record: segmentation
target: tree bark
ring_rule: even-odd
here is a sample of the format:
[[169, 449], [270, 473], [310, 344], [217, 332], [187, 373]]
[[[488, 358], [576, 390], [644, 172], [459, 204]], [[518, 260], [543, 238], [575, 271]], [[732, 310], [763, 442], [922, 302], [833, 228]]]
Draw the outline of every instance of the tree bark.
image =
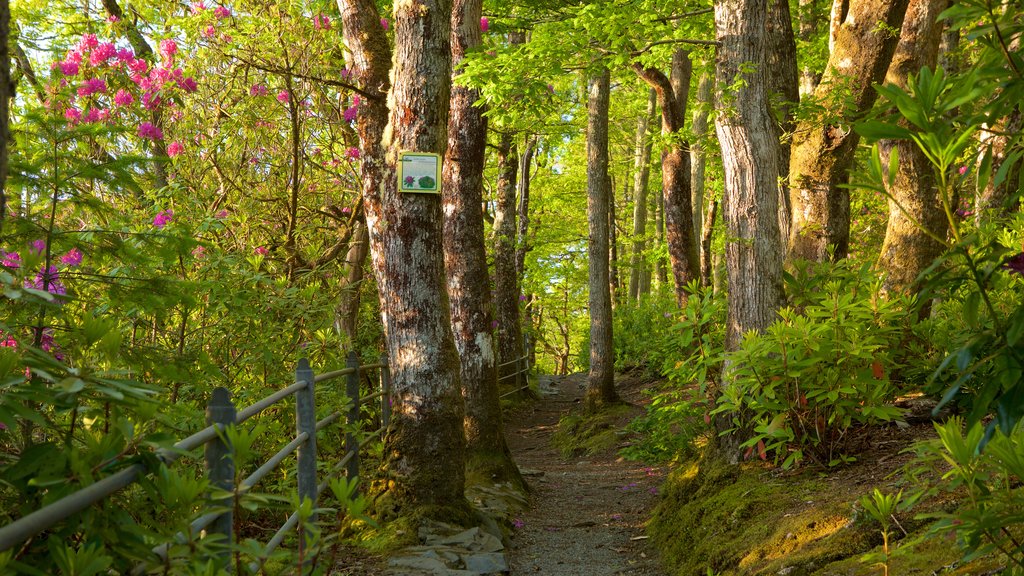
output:
[[10, 12], [8, 0], [0, 0], [0, 230], [2, 230], [6, 214], [7, 201], [6, 192], [6, 182], [8, 171], [8, 162], [9, 152], [8, 148], [9, 132], [9, 106], [10, 100], [13, 95], [13, 86], [11, 82], [9, 45], [11, 45], [9, 32], [10, 28]]
[[701, 245], [701, 286], [705, 288], [712, 287], [713, 264], [712, 255], [711, 244], [719, 203], [717, 200], [713, 200], [709, 206], [706, 213], [703, 225], [703, 233]]
[[[633, 188], [634, 202], [632, 250], [630, 260], [631, 266], [629, 288], [629, 299], [636, 302], [641, 294], [649, 294], [650, 278], [651, 273], [644, 258], [646, 247], [646, 230], [648, 215], [648, 185], [650, 170], [650, 159], [652, 143], [647, 134], [648, 128], [654, 121], [657, 110], [657, 93], [652, 87], [649, 91], [646, 113], [638, 119], [635, 141], [634, 158], [634, 179]], [[641, 286], [647, 286], [646, 292], [641, 290]]]
[[342, 348], [346, 353], [354, 348], [357, 335], [357, 323], [361, 297], [361, 290], [363, 282], [365, 261], [369, 252], [369, 231], [363, 219], [358, 219], [354, 225], [356, 229], [352, 235], [352, 239], [344, 261], [347, 269], [345, 284], [342, 288], [336, 315], [336, 324], [342, 338]]
[[616, 223], [616, 200], [614, 190], [614, 186], [609, 175], [609, 181], [607, 186], [608, 194], [608, 208], [607, 212], [608, 218], [609, 250], [609, 286], [611, 297], [611, 305], [613, 309], [618, 305], [620, 290], [618, 259], [618, 241]]
[[726, 258], [728, 289], [728, 311], [726, 350], [737, 350], [744, 332], [762, 331], [771, 324], [784, 300], [782, 273], [782, 241], [778, 228], [778, 146], [768, 98], [767, 40], [765, 34], [766, 0], [723, 0], [715, 6], [716, 34], [720, 44], [716, 61], [717, 84], [728, 87], [738, 79], [741, 64], [754, 63], [754, 71], [742, 75], [745, 84], [734, 94], [717, 96], [716, 132], [722, 148], [724, 180], [723, 214], [727, 233]]
[[[849, 247], [849, 193], [845, 186], [859, 137], [850, 127], [853, 117], [841, 113], [840, 117], [823, 120], [813, 119], [802, 121], [795, 131], [790, 167], [790, 197], [793, 215], [789, 244], [789, 257], [823, 262], [832, 250], [834, 260], [845, 257]], [[849, 92], [845, 108], [862, 114], [869, 110], [878, 96], [872, 85], [883, 79], [899, 37], [886, 31], [879, 24], [895, 29], [901, 28], [908, 0], [835, 0], [832, 11], [829, 61], [821, 82], [813, 95], [818, 101], [828, 103]]]
[[498, 371], [500, 388], [511, 389], [520, 388], [526, 381], [515, 374], [518, 366], [514, 361], [522, 356], [523, 352], [519, 302], [520, 288], [516, 265], [516, 246], [517, 238], [516, 215], [516, 183], [519, 166], [517, 146], [511, 133], [505, 133], [501, 137], [498, 149], [498, 172], [497, 197], [493, 230], [495, 245], [494, 251], [496, 323], [499, 365], [503, 365]]
[[608, 146], [610, 83], [610, 73], [606, 67], [589, 78], [588, 95], [587, 155], [588, 223], [590, 337], [590, 363], [586, 396], [586, 406], [589, 411], [595, 411], [608, 404], [619, 401], [614, 387], [614, 359], [611, 298], [609, 287], [609, 246], [608, 213], [610, 190], [608, 174], [609, 155]]
[[520, 160], [519, 172], [520, 172], [517, 188], [517, 198], [516, 245], [515, 259], [516, 263], [516, 276], [521, 286], [524, 279], [526, 254], [531, 248], [528, 237], [529, 229], [529, 207], [531, 176], [531, 168], [537, 144], [537, 138], [531, 136], [528, 140]]
[[[884, 140], [878, 143], [882, 158], [888, 158], [891, 150], [896, 147], [899, 160], [896, 175], [889, 189], [889, 212], [886, 232], [877, 265], [885, 273], [884, 290], [900, 292], [913, 292], [918, 276], [943, 252], [943, 246], [919, 228], [919, 224], [938, 237], [945, 238], [948, 226], [938, 195], [933, 167], [919, 147], [912, 141]], [[918, 74], [922, 67], [935, 68], [942, 26], [936, 19], [949, 0], [910, 0], [899, 43], [885, 80], [904, 89], [908, 87], [910, 74]]]
[[[677, 135], [662, 153], [662, 178], [665, 233], [671, 267], [675, 283], [675, 295], [678, 306], [684, 307], [687, 299], [686, 287], [689, 282], [699, 277], [698, 261], [694, 235], [690, 185], [690, 163], [688, 142], [678, 140], [682, 135]], [[662, 131], [664, 135], [675, 134], [684, 128], [685, 108], [693, 67], [685, 50], [677, 50], [673, 56], [671, 77], [666, 77], [664, 73], [655, 68], [645, 68], [638, 64], [633, 66], [637, 75], [655, 89], [662, 112]]]
[[[483, 108], [473, 105], [480, 97], [479, 92], [453, 84], [448, 125], [448, 144], [443, 171], [443, 199], [444, 228], [443, 243], [445, 266], [448, 277], [448, 293], [451, 303], [451, 324], [460, 359], [460, 377], [465, 405], [464, 429], [466, 438], [467, 468], [471, 475], [501, 482], [510, 481], [522, 487], [522, 479], [508, 449], [503, 432], [497, 377], [490, 285], [487, 265], [482, 211], [484, 155], [487, 127]], [[454, 0], [451, 37], [452, 65], [454, 70], [468, 52], [481, 44], [480, 24], [482, 0]]]
[[[697, 144], [691, 146], [691, 188], [692, 204], [694, 215], [694, 236], [697, 241], [697, 250], [703, 254], [704, 248], [702, 229], [703, 229], [706, 161], [706, 153], [703, 142], [705, 141], [708, 129], [708, 114], [712, 105], [713, 91], [713, 78], [708, 74], [703, 74], [700, 79], [698, 87], [697, 99], [698, 105], [693, 115], [693, 132], [698, 140]], [[702, 263], [701, 268], [702, 279], [704, 275]], [[705, 259], [702, 255], [701, 262]]]
[[791, 224], [791, 208], [788, 182], [792, 135], [796, 127], [794, 119], [794, 110], [800, 99], [796, 46], [788, 0], [772, 0], [767, 16], [768, 24], [768, 65], [771, 72], [768, 76], [770, 98], [775, 112], [777, 134], [780, 150], [779, 157], [779, 226], [784, 245], [788, 241]]
[[[798, 0], [799, 16], [799, 37], [802, 42], [812, 42], [817, 33], [819, 20], [817, 8], [818, 0]], [[820, 80], [821, 75], [813, 70], [809, 66], [805, 66], [801, 69], [799, 81], [799, 95], [802, 97], [813, 94]]]
[[463, 404], [459, 374], [459, 360], [452, 333], [444, 273], [441, 202], [437, 195], [398, 194], [397, 163], [402, 150], [445, 154], [451, 71], [450, 35], [451, 5], [449, 0], [412, 0], [394, 3], [395, 54], [390, 83], [391, 52], [373, 0], [340, 0], [345, 42], [350, 49], [353, 77], [367, 96], [358, 109], [357, 126], [363, 153], [360, 167], [373, 268], [377, 281], [392, 375], [394, 408], [391, 426], [385, 438], [382, 487], [375, 506], [383, 517], [419, 512], [451, 522], [467, 522], [470, 510], [464, 496], [464, 461]]

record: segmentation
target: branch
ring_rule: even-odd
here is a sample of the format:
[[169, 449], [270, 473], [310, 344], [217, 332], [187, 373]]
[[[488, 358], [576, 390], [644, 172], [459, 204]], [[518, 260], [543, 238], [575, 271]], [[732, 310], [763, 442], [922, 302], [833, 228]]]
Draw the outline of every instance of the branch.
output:
[[711, 13], [715, 10], [712, 6], [711, 8], [700, 9], [678, 15], [670, 16], [665, 17], [653, 20], [655, 22], [665, 22], [676, 21], [695, 16]]
[[346, 82], [318, 77], [272, 66], [268, 64], [262, 64], [242, 57], [233, 53], [232, 57], [252, 67], [267, 73], [279, 75], [290, 75], [297, 78], [336, 87], [344, 88], [354, 92], [368, 99], [375, 100], [382, 100], [381, 95], [365, 91], [357, 86]]
[[631, 57], [638, 57], [658, 45], [673, 44], [687, 44], [705, 46], [712, 46], [716, 47], [721, 45], [719, 41], [709, 40], [685, 39], [668, 39], [648, 43], [645, 47], [631, 53]]

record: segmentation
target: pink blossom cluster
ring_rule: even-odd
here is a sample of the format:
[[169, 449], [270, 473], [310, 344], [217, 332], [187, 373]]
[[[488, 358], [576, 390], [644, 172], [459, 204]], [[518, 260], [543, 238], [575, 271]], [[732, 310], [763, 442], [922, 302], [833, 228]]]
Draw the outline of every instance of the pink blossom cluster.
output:
[[173, 218], [173, 210], [169, 209], [161, 211], [154, 217], [153, 222], [153, 226], [158, 229], [164, 228]]
[[315, 30], [322, 30], [327, 31], [331, 30], [331, 22], [330, 17], [322, 13], [321, 13], [313, 17], [314, 27]]
[[344, 110], [343, 115], [345, 122], [351, 122], [355, 120], [357, 116], [358, 112], [358, 107], [361, 101], [358, 95], [353, 97], [353, 104], [349, 107]]

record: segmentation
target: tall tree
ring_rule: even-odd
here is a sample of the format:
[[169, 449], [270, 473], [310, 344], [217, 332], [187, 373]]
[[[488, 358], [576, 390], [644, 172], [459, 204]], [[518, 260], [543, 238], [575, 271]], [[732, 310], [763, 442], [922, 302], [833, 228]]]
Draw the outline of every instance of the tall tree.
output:
[[[490, 285], [486, 257], [482, 203], [484, 156], [487, 126], [483, 108], [473, 105], [480, 98], [477, 91], [458, 85], [452, 87], [448, 133], [448, 144], [443, 171], [444, 257], [448, 280], [448, 292], [451, 303], [451, 323], [460, 358], [460, 374], [465, 402], [465, 431], [467, 446], [467, 469], [488, 479], [522, 481], [504, 438], [498, 389], [492, 321]], [[481, 0], [454, 0], [451, 37], [452, 65], [456, 69], [467, 53], [481, 44]]]
[[770, 97], [774, 107], [780, 150], [778, 158], [780, 179], [779, 192], [779, 226], [784, 242], [788, 241], [791, 224], [791, 208], [788, 182], [792, 136], [795, 127], [794, 110], [800, 98], [796, 46], [788, 0], [772, 0], [767, 18], [768, 26], [768, 65], [771, 72], [768, 76]]
[[392, 425], [385, 439], [385, 483], [378, 506], [382, 513], [422, 511], [452, 519], [465, 518], [469, 507], [464, 497], [464, 451], [463, 412], [458, 355], [452, 334], [442, 252], [436, 249], [443, 241], [440, 197], [428, 194], [399, 194], [397, 165], [401, 151], [445, 153], [451, 70], [450, 36], [452, 7], [448, 0], [413, 0], [394, 3], [395, 47], [393, 70], [387, 36], [373, 0], [340, 0], [345, 42], [351, 54], [353, 76], [366, 99], [358, 108], [357, 124], [362, 152], [363, 202], [370, 234], [371, 257], [377, 282], [396, 401]]
[[646, 240], [648, 213], [648, 187], [652, 141], [648, 134], [648, 129], [653, 123], [657, 109], [657, 92], [650, 87], [646, 111], [644, 115], [638, 117], [635, 140], [634, 157], [634, 180], [633, 185], [634, 207], [632, 235], [631, 266], [629, 286], [629, 299], [635, 302], [641, 294], [648, 294], [650, 286], [650, 270], [644, 259], [644, 252], [646, 248]]
[[[886, 233], [878, 260], [878, 267], [886, 273], [884, 288], [893, 291], [906, 291], [912, 289], [917, 278], [945, 248], [935, 237], [946, 238], [947, 223], [938, 194], [933, 167], [921, 149], [911, 140], [884, 140], [879, 143], [881, 156], [887, 159], [895, 146], [899, 161], [894, 179], [889, 186], [889, 212]], [[924, 66], [935, 68], [942, 27], [937, 17], [949, 0], [910, 0], [899, 43], [886, 77], [887, 82], [907, 90], [910, 77], [917, 74]], [[921, 230], [920, 226], [925, 227], [929, 233]]]
[[694, 219], [694, 235], [697, 242], [699, 251], [703, 251], [702, 234], [704, 210], [706, 159], [705, 141], [707, 136], [709, 111], [712, 105], [713, 80], [711, 76], [706, 73], [702, 74], [698, 84], [697, 103], [693, 115], [693, 132], [697, 140], [695, 144], [691, 145], [691, 190]]
[[678, 133], [684, 128], [685, 109], [692, 72], [692, 65], [687, 51], [678, 49], [673, 55], [671, 73], [667, 76], [660, 70], [637, 63], [632, 66], [637, 75], [655, 89], [662, 112], [662, 135], [674, 135], [663, 151], [661, 159], [662, 169], [663, 204], [666, 239], [675, 286], [676, 299], [681, 308], [687, 300], [686, 285], [699, 276], [698, 262], [694, 234], [690, 188], [690, 162], [688, 144]]
[[[723, 214], [726, 226], [726, 262], [728, 281], [728, 310], [726, 350], [736, 350], [745, 332], [762, 331], [773, 321], [784, 298], [782, 275], [783, 246], [778, 227], [778, 143], [770, 109], [765, 18], [768, 0], [723, 0], [715, 5], [716, 36], [720, 43], [716, 60], [716, 78], [719, 89], [716, 101], [716, 132], [721, 145], [724, 176]], [[747, 63], [754, 63], [753, 69], [740, 70]], [[739, 86], [733, 91], [725, 91], [727, 86]]]
[[848, 178], [859, 136], [849, 126], [855, 115], [870, 110], [878, 95], [871, 85], [883, 79], [899, 38], [893, 31], [901, 28], [908, 0], [835, 0], [832, 8], [829, 60], [821, 82], [814, 91], [814, 100], [838, 111], [826, 118], [802, 120], [795, 130], [790, 165], [790, 197], [793, 216], [789, 244], [789, 257], [823, 261], [832, 250], [835, 258], [844, 258], [848, 251], [850, 224]]
[[493, 227], [494, 245], [495, 302], [499, 368], [499, 379], [503, 387], [518, 388], [526, 381], [515, 375], [517, 368], [515, 361], [523, 355], [522, 333], [519, 304], [520, 286], [516, 266], [516, 247], [517, 239], [516, 216], [516, 185], [519, 167], [518, 147], [512, 133], [506, 132], [501, 134], [497, 152], [498, 166], [498, 180], [496, 189], [495, 216]]
[[9, 103], [12, 96], [13, 88], [10, 75], [10, 60], [9, 47], [11, 43], [9, 35], [10, 25], [10, 12], [8, 0], [0, 0], [0, 227], [2, 227], [5, 218], [7, 201], [6, 196], [6, 183], [8, 168], [9, 110]]
[[590, 364], [586, 397], [587, 410], [595, 410], [604, 405], [619, 401], [614, 386], [614, 359], [611, 296], [609, 286], [609, 242], [608, 217], [610, 190], [608, 174], [609, 157], [608, 142], [610, 95], [610, 74], [607, 68], [603, 67], [588, 80], [587, 159], [589, 282], [590, 333]]

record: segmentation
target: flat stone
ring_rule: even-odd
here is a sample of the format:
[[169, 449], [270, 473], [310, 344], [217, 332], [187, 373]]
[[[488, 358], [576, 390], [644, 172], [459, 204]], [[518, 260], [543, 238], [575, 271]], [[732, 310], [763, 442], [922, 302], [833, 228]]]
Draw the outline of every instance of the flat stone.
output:
[[417, 556], [410, 556], [394, 557], [389, 559], [388, 563], [390, 567], [416, 570], [420, 570], [429, 573], [446, 573], [449, 569], [447, 565], [439, 559], [419, 555]]
[[478, 574], [501, 574], [507, 572], [509, 568], [507, 560], [504, 554], [498, 553], [487, 553], [483, 554], [477, 554], [467, 555], [463, 557], [466, 569]]

